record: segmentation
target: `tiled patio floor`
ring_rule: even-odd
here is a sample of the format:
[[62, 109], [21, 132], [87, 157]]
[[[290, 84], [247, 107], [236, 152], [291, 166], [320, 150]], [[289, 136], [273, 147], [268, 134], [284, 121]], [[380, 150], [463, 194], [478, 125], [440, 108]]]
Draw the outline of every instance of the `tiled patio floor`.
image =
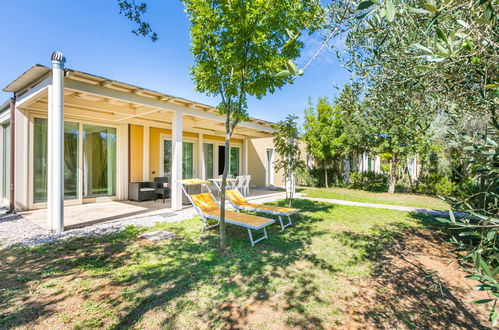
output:
[[[174, 216], [178, 213], [171, 210], [169, 199], [164, 204], [162, 200], [138, 202], [130, 201], [112, 201], [71, 206], [64, 207], [65, 217], [65, 229], [69, 229], [93, 225], [99, 223], [119, 221], [127, 219], [158, 215], [165, 217]], [[43, 228], [48, 228], [47, 223], [47, 209], [34, 210], [19, 212], [24, 218], [34, 223]], [[284, 197], [284, 192], [274, 190], [260, 189], [251, 189], [248, 200], [263, 201], [267, 198], [274, 197], [281, 194]], [[182, 211], [188, 211], [193, 206], [186, 205]]]

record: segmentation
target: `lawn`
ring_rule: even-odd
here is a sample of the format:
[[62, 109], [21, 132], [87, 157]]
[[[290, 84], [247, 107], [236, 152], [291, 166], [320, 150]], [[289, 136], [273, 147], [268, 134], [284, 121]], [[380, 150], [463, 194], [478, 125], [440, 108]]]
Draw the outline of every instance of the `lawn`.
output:
[[408, 194], [397, 193], [393, 194], [371, 192], [360, 190], [341, 188], [331, 188], [327, 189], [323, 188], [303, 188], [296, 191], [303, 193], [308, 197], [336, 199], [341, 200], [380, 204], [384, 204], [402, 206], [440, 210], [449, 210], [450, 208], [446, 202], [438, 198], [424, 195]]
[[[438, 230], [429, 229], [433, 222], [431, 218], [399, 211], [337, 205], [300, 200], [294, 204], [304, 212], [293, 226], [282, 232], [276, 224], [269, 232], [270, 238], [251, 248], [246, 233], [240, 227], [228, 226], [228, 254], [220, 255], [217, 250], [218, 240], [216, 230], [200, 234], [201, 221], [197, 218], [174, 224], [160, 224], [152, 228], [129, 227], [123, 233], [95, 238], [84, 238], [27, 249], [0, 250], [0, 275], [0, 328], [208, 328], [316, 328], [345, 327], [426, 328], [430, 327], [451, 328], [480, 327], [480, 323], [487, 324], [484, 310], [469, 313], [470, 303], [477, 293], [470, 290], [466, 281]], [[160, 229], [178, 233], [177, 239], [155, 243], [136, 239], [139, 233]]]

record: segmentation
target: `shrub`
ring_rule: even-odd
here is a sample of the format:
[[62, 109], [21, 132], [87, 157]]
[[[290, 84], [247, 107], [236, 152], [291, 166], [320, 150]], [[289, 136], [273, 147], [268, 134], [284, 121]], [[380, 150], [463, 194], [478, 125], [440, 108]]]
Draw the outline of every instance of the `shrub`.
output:
[[318, 187], [320, 182], [320, 181], [318, 177], [313, 175], [311, 170], [305, 167], [305, 168], [298, 169], [296, 172], [296, 183], [301, 186]]
[[421, 176], [418, 181], [417, 184], [416, 192], [429, 195], [433, 195], [452, 196], [456, 194], [458, 185], [452, 181], [449, 177], [436, 173], [432, 173], [425, 176]]
[[388, 177], [385, 175], [372, 172], [364, 172], [362, 173], [352, 173], [350, 176], [351, 184], [351, 188], [364, 190], [369, 191], [378, 192], [387, 191]]
[[435, 192], [437, 195], [448, 196], [452, 196], [456, 193], [457, 185], [446, 176], [443, 176], [435, 185]]

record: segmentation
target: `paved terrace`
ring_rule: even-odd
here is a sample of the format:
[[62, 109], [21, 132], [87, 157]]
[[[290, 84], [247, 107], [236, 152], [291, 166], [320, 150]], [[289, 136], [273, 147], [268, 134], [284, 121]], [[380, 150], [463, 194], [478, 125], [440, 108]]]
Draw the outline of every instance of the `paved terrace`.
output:
[[[64, 208], [65, 215], [65, 230], [84, 227], [101, 223], [116, 222], [135, 218], [156, 216], [164, 218], [179, 217], [183, 219], [192, 218], [196, 213], [194, 209], [191, 205], [185, 205], [181, 211], [174, 211], [171, 209], [170, 200], [166, 199], [164, 204], [162, 198], [155, 201], [145, 201], [141, 202], [129, 201], [112, 201], [92, 203], [72, 206], [68, 206]], [[47, 222], [47, 209], [18, 212], [24, 218], [32, 222], [41, 228], [48, 229]], [[246, 199], [260, 201], [264, 198], [279, 196], [282, 198], [286, 197], [283, 192], [269, 189], [250, 189], [250, 195]]]

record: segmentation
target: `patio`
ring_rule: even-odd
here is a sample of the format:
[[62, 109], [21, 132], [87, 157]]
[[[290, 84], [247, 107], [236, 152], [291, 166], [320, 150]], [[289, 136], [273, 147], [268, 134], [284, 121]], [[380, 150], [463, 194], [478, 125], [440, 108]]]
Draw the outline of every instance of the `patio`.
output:
[[[65, 217], [64, 222], [65, 224], [64, 229], [66, 230], [83, 227], [109, 222], [118, 222], [128, 219], [152, 216], [160, 216], [166, 218], [178, 216], [182, 216], [186, 219], [196, 215], [191, 205], [185, 205], [181, 211], [172, 211], [169, 198], [164, 203], [160, 198], [156, 201], [146, 201], [142, 202], [126, 201], [111, 201], [71, 206], [65, 206], [64, 211]], [[250, 189], [249, 200], [264, 202], [268, 199], [285, 198], [285, 192], [262, 188]], [[47, 209], [39, 209], [19, 212], [19, 215], [45, 229], [49, 229], [47, 222]]]

